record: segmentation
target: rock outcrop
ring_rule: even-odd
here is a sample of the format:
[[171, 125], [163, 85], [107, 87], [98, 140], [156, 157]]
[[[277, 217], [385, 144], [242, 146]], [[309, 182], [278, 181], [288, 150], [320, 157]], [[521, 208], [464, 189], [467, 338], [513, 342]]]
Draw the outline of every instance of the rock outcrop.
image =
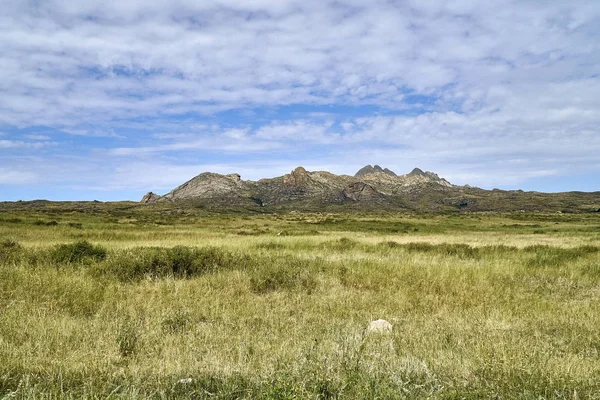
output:
[[450, 183], [431, 172], [424, 172], [417, 168], [407, 175], [396, 175], [392, 170], [378, 166], [367, 165], [359, 170], [355, 176], [337, 175], [324, 171], [311, 172], [300, 166], [284, 176], [256, 181], [243, 181], [239, 174], [224, 175], [208, 172], [202, 173], [174, 189], [162, 197], [151, 192], [144, 196], [142, 203], [170, 201], [208, 199], [215, 203], [224, 204], [238, 204], [242, 203], [253, 204], [263, 207], [287, 203], [309, 202], [321, 204], [360, 203], [382, 204], [386, 202], [394, 202], [395, 198], [404, 194], [417, 192], [424, 188], [436, 190], [452, 187]]
[[391, 323], [383, 319], [378, 319], [380, 320], [375, 320], [370, 322], [367, 328], [367, 333], [389, 334], [392, 332], [393, 327]]
[[305, 186], [309, 185], [311, 179], [307, 171], [301, 166], [296, 168], [289, 174], [284, 175], [283, 180], [284, 185], [291, 186]]
[[161, 196], [156, 194], [152, 192], [149, 192], [145, 194], [141, 200], [141, 203], [151, 203], [155, 202], [159, 200]]
[[367, 165], [359, 170], [354, 176], [357, 177], [362, 177], [366, 175], [377, 173], [381, 173], [386, 174], [392, 176], [397, 176], [395, 173], [387, 168], [383, 169], [378, 165], [370, 166], [372, 165]]
[[186, 182], [163, 196], [158, 200], [178, 200], [200, 198], [209, 198], [225, 196], [232, 194], [239, 194], [244, 193], [247, 189], [246, 182], [242, 181], [239, 174], [235, 174], [223, 175], [209, 172], [205, 172]]
[[355, 182], [346, 187], [343, 191], [343, 194], [345, 198], [355, 201], [360, 201], [381, 199], [385, 197], [385, 196], [370, 185], [363, 182]]

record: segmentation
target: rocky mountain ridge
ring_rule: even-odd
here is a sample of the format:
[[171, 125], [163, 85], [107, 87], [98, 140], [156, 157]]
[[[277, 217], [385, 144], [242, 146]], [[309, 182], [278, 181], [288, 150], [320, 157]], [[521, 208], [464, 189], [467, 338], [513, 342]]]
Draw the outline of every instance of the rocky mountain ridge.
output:
[[521, 190], [486, 190], [469, 186], [456, 186], [434, 173], [415, 168], [407, 174], [399, 175], [388, 169], [375, 165], [366, 165], [354, 175], [338, 175], [325, 171], [308, 171], [301, 166], [282, 176], [255, 181], [242, 179], [239, 174], [221, 175], [205, 171], [162, 196], [149, 191], [142, 199], [140, 203], [199, 207], [218, 210], [247, 210], [268, 212], [281, 210], [330, 211], [352, 210], [371, 211], [449, 212], [458, 211], [489, 211], [496, 212], [519, 211], [583, 212], [600, 212], [600, 192], [586, 193], [577, 192], [555, 193], [525, 192]]
[[261, 206], [265, 206], [305, 200], [316, 200], [323, 203], [365, 202], [382, 202], [387, 198], [425, 188], [440, 190], [455, 187], [451, 183], [432, 172], [424, 172], [417, 168], [407, 174], [398, 175], [389, 169], [368, 165], [359, 170], [354, 176], [338, 175], [325, 171], [315, 171], [311, 172], [300, 166], [289, 173], [279, 177], [263, 179], [256, 181], [242, 180], [240, 174], [231, 174], [225, 175], [208, 172], [202, 173], [162, 196], [149, 192], [142, 198], [141, 203], [202, 199], [213, 199], [220, 202], [227, 201], [236, 203], [248, 199]]

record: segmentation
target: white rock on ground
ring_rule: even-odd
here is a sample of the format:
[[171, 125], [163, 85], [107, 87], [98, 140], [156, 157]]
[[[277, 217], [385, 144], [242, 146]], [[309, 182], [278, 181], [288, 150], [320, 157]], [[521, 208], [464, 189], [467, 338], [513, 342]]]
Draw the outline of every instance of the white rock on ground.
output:
[[387, 321], [383, 319], [378, 319], [380, 320], [371, 321], [368, 326], [367, 331], [369, 333], [391, 333], [392, 331], [392, 324]]

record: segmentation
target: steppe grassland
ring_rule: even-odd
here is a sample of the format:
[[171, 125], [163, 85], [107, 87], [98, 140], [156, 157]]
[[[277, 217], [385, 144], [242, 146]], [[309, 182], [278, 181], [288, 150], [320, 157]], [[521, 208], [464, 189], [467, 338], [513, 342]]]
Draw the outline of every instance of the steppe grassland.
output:
[[[100, 214], [38, 211], [2, 213], [0, 223], [0, 396], [30, 397], [53, 396], [68, 397], [337, 398], [600, 398], [600, 314], [597, 310], [600, 293], [600, 218], [596, 215], [373, 215], [344, 214], [220, 215], [165, 215], [135, 209], [126, 213], [109, 210]], [[385, 318], [395, 326], [391, 335], [366, 335], [365, 328], [371, 319]], [[191, 383], [178, 382], [191, 377]]]

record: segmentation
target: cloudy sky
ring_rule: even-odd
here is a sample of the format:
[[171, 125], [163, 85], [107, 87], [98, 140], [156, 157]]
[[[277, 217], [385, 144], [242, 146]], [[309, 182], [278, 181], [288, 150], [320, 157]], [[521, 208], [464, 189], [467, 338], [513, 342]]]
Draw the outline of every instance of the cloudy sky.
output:
[[36, 199], [138, 200], [147, 190], [163, 193], [202, 172], [240, 173], [245, 180], [279, 176], [296, 167], [351, 174], [366, 164], [378, 164], [403, 174], [415, 167], [432, 171], [456, 184], [545, 191], [600, 191], [600, 2], [587, 0], [440, 0], [436, 1], [322, 0], [151, 0], [0, 0], [0, 200]]

